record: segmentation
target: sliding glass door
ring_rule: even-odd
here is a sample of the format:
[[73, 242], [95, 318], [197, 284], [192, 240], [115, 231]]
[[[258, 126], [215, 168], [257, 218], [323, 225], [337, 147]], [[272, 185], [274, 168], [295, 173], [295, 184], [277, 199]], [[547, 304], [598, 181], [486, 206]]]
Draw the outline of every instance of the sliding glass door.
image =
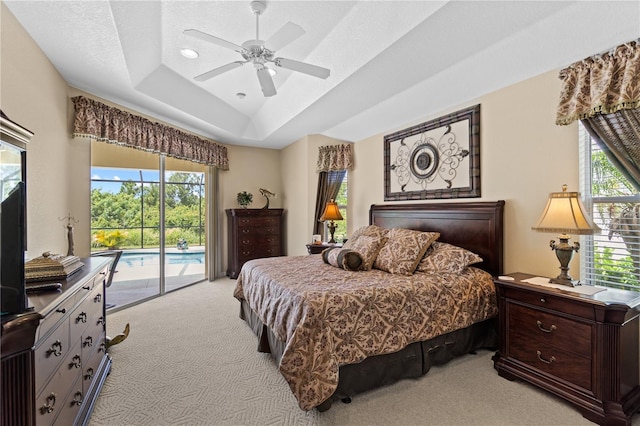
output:
[[156, 154], [99, 142], [92, 142], [92, 251], [119, 249], [123, 252], [117, 267], [113, 282], [106, 292], [107, 303], [112, 310], [145, 300], [205, 279], [207, 246], [205, 237], [206, 209], [205, 166]]

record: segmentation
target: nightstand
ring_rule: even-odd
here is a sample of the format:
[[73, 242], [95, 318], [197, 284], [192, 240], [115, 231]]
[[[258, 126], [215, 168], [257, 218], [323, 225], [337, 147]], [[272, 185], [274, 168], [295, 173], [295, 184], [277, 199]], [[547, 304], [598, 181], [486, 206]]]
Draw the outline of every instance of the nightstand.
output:
[[522, 282], [535, 276], [522, 273], [509, 274], [514, 280], [494, 279], [498, 296], [500, 346], [493, 358], [495, 368], [501, 376], [510, 380], [521, 379], [559, 396], [575, 406], [585, 418], [600, 424], [630, 425], [632, 416], [640, 409], [639, 346], [640, 338], [640, 293], [610, 288], [592, 295], [578, 294], [570, 288], [558, 289]]
[[307, 250], [309, 254], [319, 254], [324, 250], [328, 248], [337, 247], [342, 247], [342, 244], [340, 243], [331, 244], [327, 243], [317, 244], [313, 244], [309, 243], [311, 244], [306, 244]]

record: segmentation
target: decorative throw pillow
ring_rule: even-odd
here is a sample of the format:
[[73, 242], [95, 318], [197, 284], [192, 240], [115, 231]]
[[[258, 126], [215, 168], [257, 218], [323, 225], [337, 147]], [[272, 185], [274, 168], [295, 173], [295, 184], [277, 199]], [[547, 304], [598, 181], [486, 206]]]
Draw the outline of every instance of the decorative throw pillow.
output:
[[381, 248], [386, 243], [387, 237], [378, 237], [366, 235], [360, 235], [354, 238], [352, 237], [343, 245], [343, 249], [347, 249], [352, 250], [358, 253], [362, 259], [362, 264], [360, 267], [361, 270], [370, 270]]
[[376, 225], [368, 225], [357, 229], [349, 238], [354, 239], [362, 235], [372, 236], [376, 237], [381, 238], [387, 237], [388, 229], [380, 227]]
[[359, 270], [362, 264], [362, 259], [359, 253], [352, 250], [340, 248], [327, 248], [322, 253], [322, 258], [324, 262], [332, 266], [351, 271], [355, 271]]
[[423, 272], [443, 272], [460, 273], [468, 266], [477, 263], [482, 262], [482, 258], [476, 254], [463, 248], [446, 243], [440, 242], [434, 242], [429, 248], [422, 259], [417, 266], [416, 271]]
[[412, 275], [416, 269], [418, 264], [431, 244], [441, 235], [437, 232], [423, 232], [414, 230], [399, 228], [393, 228], [389, 230], [387, 242], [380, 251], [374, 263], [374, 267], [381, 270], [395, 274], [408, 275]]

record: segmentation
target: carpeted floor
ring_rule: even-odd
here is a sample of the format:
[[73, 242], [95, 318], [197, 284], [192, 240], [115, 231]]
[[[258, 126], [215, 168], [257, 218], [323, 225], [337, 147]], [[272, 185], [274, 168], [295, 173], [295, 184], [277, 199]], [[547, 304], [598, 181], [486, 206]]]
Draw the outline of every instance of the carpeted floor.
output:
[[[323, 413], [302, 411], [270, 356], [256, 352], [256, 336], [238, 316], [239, 303], [231, 296], [236, 281], [225, 278], [198, 284], [131, 308], [107, 315], [108, 335], [116, 335], [129, 322], [132, 329], [127, 340], [111, 348], [113, 366], [90, 420], [90, 426], [113, 425], [507, 425], [592, 425], [565, 402], [518, 381], [511, 382], [498, 376], [491, 361], [492, 352], [485, 351], [455, 359], [446, 365], [432, 368], [427, 375], [416, 380], [404, 380], [391, 386], [355, 396], [351, 404], [334, 403], [330, 410]], [[640, 425], [640, 415], [635, 415], [633, 425]]]

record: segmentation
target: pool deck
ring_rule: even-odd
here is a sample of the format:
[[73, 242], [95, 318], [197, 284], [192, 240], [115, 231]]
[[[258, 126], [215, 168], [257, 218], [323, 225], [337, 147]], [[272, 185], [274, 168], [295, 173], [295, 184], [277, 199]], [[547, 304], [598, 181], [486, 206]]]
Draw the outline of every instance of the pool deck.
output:
[[[159, 264], [154, 264], [130, 267], [123, 262], [119, 262], [111, 285], [106, 291], [106, 297], [108, 305], [122, 306], [158, 294], [159, 288]], [[201, 263], [170, 264], [165, 263], [165, 288], [167, 292], [205, 279], [205, 265]], [[204, 253], [204, 247], [194, 247], [186, 250], [167, 249], [165, 253], [178, 253], [182, 254], [191, 253]], [[158, 253], [158, 247], [149, 249], [142, 249], [122, 250], [126, 253]]]

